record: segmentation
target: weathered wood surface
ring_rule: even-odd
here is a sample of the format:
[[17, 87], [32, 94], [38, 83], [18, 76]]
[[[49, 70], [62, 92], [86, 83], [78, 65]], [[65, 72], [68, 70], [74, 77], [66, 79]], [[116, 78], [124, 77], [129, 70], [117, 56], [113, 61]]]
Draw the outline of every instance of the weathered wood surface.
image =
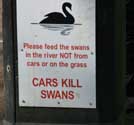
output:
[[4, 107], [3, 109], [4, 104], [3, 106], [4, 100], [4, 95], [3, 91], [4, 87], [3, 82], [3, 58], [2, 54], [3, 52], [2, 47], [2, 43], [0, 43], [0, 118], [1, 120], [4, 112]]
[[[0, 34], [2, 31], [2, 0], [0, 0]], [[0, 37], [1, 37], [1, 36], [0, 35]]]
[[[2, 35], [2, 0], [0, 0], [0, 122], [1, 120], [3, 115], [4, 110], [3, 105], [4, 101], [3, 98], [4, 96], [3, 91], [4, 88], [3, 85], [4, 87], [3, 82], [3, 44], [1, 43]], [[1, 121], [0, 123], [0, 125], [1, 125]]]

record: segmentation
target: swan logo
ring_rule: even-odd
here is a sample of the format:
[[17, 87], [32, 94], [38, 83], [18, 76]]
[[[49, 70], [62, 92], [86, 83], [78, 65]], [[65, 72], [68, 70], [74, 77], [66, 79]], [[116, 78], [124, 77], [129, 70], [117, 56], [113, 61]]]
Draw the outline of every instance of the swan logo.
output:
[[42, 24], [74, 24], [75, 20], [73, 16], [68, 12], [66, 8], [70, 8], [68, 9], [72, 10], [72, 4], [67, 2], [63, 4], [62, 9], [64, 13], [66, 16], [66, 17], [61, 13], [57, 12], [53, 12], [46, 15], [45, 14], [45, 19], [44, 19], [39, 23]]
[[68, 2], [64, 2], [66, 3], [63, 3], [62, 8], [64, 14], [63, 14], [59, 12], [55, 12], [49, 13], [45, 15], [43, 20], [42, 20], [38, 23], [30, 23], [33, 24], [38, 24], [45, 28], [46, 29], [54, 31], [61, 31], [61, 35], [69, 35], [73, 29], [74, 27], [74, 25], [82, 25], [80, 24], [75, 24], [75, 20], [74, 16], [67, 11], [67, 9], [70, 9], [72, 12], [72, 4]]

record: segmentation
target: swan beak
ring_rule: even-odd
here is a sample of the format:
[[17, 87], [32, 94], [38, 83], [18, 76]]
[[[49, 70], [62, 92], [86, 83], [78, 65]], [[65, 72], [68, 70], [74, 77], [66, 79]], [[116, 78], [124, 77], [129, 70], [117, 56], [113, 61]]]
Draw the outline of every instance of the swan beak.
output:
[[72, 6], [70, 4], [69, 8], [72, 12]]
[[72, 10], [72, 5], [70, 8], [71, 12]]

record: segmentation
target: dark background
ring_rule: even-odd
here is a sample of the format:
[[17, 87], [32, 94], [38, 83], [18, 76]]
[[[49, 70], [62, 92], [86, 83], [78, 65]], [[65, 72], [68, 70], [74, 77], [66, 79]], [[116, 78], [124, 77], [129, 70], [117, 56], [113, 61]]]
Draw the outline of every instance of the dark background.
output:
[[127, 35], [126, 39], [127, 38], [126, 42], [127, 46], [126, 44], [127, 48], [127, 74], [128, 78], [127, 87], [127, 96], [130, 97], [134, 97], [134, 0], [129, 0], [128, 4], [127, 5], [127, 25], [126, 29], [127, 31]]
[[[128, 99], [128, 108], [127, 106], [128, 111], [126, 113], [128, 114], [127, 118], [128, 118], [133, 125], [134, 123], [134, 100], [133, 102], [134, 98], [134, 0], [125, 0], [127, 1], [126, 4], [127, 9], [126, 18], [126, 41], [127, 57], [127, 71], [125, 79], [126, 77], [126, 91]], [[1, 42], [0, 45], [0, 117], [2, 117], [4, 112], [3, 103], [4, 102], [3, 97], [3, 77], [2, 73], [3, 69], [2, 62], [3, 62], [2, 57], [3, 53], [2, 48], [3, 44]], [[2, 15], [1, 17], [2, 12], [1, 5], [2, 7], [1, 1], [3, 0], [0, 0], [0, 39], [2, 39], [1, 35], [2, 33]], [[129, 119], [129, 115], [131, 118]]]

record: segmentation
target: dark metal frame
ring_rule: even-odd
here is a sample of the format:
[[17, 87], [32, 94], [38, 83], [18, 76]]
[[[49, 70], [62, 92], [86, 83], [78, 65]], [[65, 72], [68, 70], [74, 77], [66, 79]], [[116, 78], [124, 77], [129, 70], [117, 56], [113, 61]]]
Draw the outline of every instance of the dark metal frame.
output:
[[125, 85], [124, 81], [125, 65], [125, 29], [125, 0], [96, 0], [96, 54], [97, 78], [96, 76], [97, 84], [97, 109], [71, 109], [61, 108], [63, 109], [57, 108], [31, 108], [27, 107], [23, 108], [18, 106], [18, 70], [17, 47], [17, 43], [16, 12], [16, 0], [3, 0], [3, 26], [4, 48], [4, 59], [5, 75], [4, 73], [5, 79], [5, 86], [6, 90], [5, 92], [6, 102], [6, 106], [5, 120], [6, 120], [14, 124], [17, 122], [28, 122], [57, 123], [88, 124], [91, 122], [111, 122], [116, 121], [124, 110], [125, 100]]

